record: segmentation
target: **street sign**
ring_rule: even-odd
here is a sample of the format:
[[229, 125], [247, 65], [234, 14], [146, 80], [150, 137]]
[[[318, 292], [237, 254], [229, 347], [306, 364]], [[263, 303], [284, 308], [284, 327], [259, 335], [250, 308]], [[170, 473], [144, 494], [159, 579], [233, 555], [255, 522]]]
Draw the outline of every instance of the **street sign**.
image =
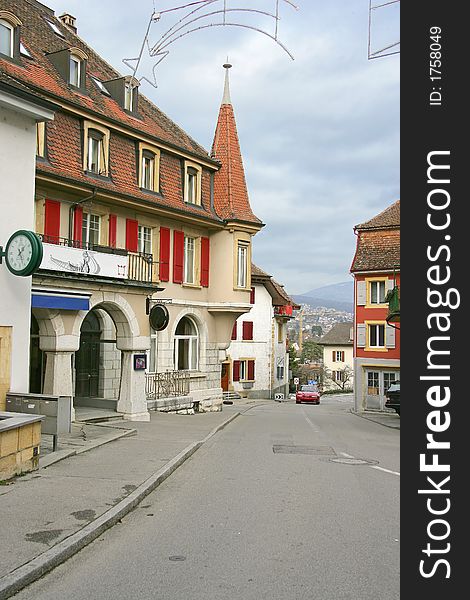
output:
[[282, 393], [276, 393], [274, 397], [274, 399], [279, 401], [284, 400], [284, 394]]
[[297, 385], [298, 385], [300, 381], [298, 377], [295, 377], [293, 380], [294, 384]]

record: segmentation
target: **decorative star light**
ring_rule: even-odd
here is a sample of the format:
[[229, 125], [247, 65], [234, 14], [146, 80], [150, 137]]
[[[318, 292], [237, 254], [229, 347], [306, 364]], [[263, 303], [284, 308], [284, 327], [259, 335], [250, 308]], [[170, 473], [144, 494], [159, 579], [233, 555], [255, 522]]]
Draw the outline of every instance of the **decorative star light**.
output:
[[[169, 53], [169, 46], [178, 40], [192, 33], [214, 27], [239, 27], [252, 30], [265, 35], [270, 38], [284, 50], [293, 61], [292, 55], [279, 39], [280, 4], [282, 2], [297, 10], [299, 8], [290, 0], [262, 0], [262, 3], [271, 2], [273, 6], [272, 12], [250, 7], [234, 6], [235, 3], [239, 4], [244, 0], [200, 0], [173, 7], [162, 11], [155, 11], [155, 0], [154, 1], [154, 10], [151, 15], [138, 57], [123, 59], [123, 63], [131, 69], [133, 77], [139, 81], [145, 80], [153, 86], [157, 88], [156, 69]], [[154, 44], [149, 43], [150, 32], [152, 25], [161, 22], [166, 15], [178, 11], [185, 12]], [[256, 14], [266, 16], [273, 24], [272, 32], [239, 21], [239, 17], [248, 14]], [[146, 49], [150, 57], [157, 59], [152, 70], [153, 81], [144, 76], [138, 78], [137, 73], [141, 64], [143, 54]], [[253, 5], [253, 1], [247, 3]]]

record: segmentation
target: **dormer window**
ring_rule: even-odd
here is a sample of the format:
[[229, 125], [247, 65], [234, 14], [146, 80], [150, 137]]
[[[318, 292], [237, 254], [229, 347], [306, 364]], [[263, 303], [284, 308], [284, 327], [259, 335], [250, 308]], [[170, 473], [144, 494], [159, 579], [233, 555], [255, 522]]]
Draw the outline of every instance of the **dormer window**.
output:
[[75, 89], [84, 91], [86, 87], [85, 77], [86, 73], [86, 65], [88, 57], [80, 48], [73, 47], [47, 54], [49, 59], [66, 82]]
[[14, 27], [7, 21], [2, 19], [0, 22], [0, 53], [13, 58], [13, 41]]
[[137, 88], [133, 86], [130, 82], [125, 83], [124, 106], [125, 109], [131, 111], [129, 112], [134, 112], [135, 100], [136, 90]]
[[126, 76], [104, 82], [107, 90], [111, 96], [123, 109], [132, 113], [136, 114], [138, 110], [138, 87], [140, 84], [138, 80], [131, 76]]
[[0, 55], [1, 55], [11, 58], [19, 58], [19, 49], [20, 45], [19, 38], [19, 26], [21, 25], [21, 21], [12, 13], [8, 11], [0, 10]]
[[77, 87], [80, 87], [81, 75], [81, 59], [74, 54], [70, 54], [69, 69], [69, 83]]

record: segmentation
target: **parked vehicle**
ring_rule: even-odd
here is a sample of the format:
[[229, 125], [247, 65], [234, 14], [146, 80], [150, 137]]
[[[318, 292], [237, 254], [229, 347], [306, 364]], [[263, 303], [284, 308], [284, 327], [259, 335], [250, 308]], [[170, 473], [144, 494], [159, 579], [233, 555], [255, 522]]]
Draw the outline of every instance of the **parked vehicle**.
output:
[[303, 402], [307, 402], [315, 404], [320, 404], [320, 391], [316, 385], [302, 385], [299, 390], [298, 389], [295, 396], [296, 400], [296, 403], [299, 404]]
[[400, 415], [400, 381], [394, 381], [390, 386], [385, 393], [387, 399], [385, 403], [385, 407], [393, 409]]

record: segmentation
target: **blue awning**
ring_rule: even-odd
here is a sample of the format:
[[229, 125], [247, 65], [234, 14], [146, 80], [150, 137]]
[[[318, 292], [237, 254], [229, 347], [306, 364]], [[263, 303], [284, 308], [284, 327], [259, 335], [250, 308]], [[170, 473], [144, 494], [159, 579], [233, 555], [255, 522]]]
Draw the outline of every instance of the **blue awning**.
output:
[[32, 297], [32, 308], [50, 308], [68, 310], [84, 310], [88, 311], [90, 308], [89, 295], [53, 293], [41, 293], [33, 292]]

